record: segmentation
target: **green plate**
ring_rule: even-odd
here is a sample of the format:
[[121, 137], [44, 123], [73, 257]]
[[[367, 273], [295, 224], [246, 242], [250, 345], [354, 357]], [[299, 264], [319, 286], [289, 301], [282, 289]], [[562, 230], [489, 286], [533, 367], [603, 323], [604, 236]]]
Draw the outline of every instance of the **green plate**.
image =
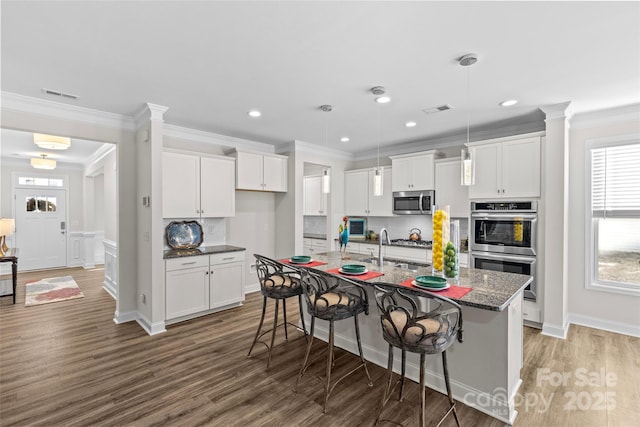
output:
[[351, 273], [361, 273], [365, 271], [366, 270], [366, 266], [357, 264], [346, 264], [341, 267], [344, 272]]
[[443, 288], [448, 284], [445, 278], [434, 276], [417, 276], [415, 279], [416, 283], [420, 285], [424, 285], [433, 288]]
[[309, 256], [293, 256], [289, 259], [292, 263], [303, 264], [308, 263], [311, 261], [311, 257]]

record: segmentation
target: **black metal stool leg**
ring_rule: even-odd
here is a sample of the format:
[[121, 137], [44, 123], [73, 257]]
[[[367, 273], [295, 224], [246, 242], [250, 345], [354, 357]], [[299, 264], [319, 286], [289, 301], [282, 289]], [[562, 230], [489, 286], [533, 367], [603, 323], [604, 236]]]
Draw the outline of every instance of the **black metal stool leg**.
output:
[[323, 413], [326, 413], [327, 404], [329, 397], [330, 391], [331, 371], [333, 363], [334, 347], [334, 321], [330, 319], [329, 324], [329, 339], [328, 348], [329, 352], [327, 362], [326, 374], [325, 397], [324, 405], [323, 409]]
[[310, 338], [308, 343], [305, 357], [299, 374], [293, 389], [294, 393], [296, 391], [300, 380], [304, 374], [307, 368], [307, 365], [312, 345], [314, 336], [315, 318], [314, 316], [311, 317]]
[[425, 357], [424, 353], [420, 353], [420, 372], [419, 376], [420, 388], [420, 427], [426, 427], [426, 417], [425, 410], [426, 402], [425, 379]]
[[283, 313], [284, 321], [285, 338], [288, 342], [287, 322], [286, 305], [286, 299], [283, 299], [282, 302]]
[[403, 400], [403, 396], [405, 383], [406, 375], [406, 352], [403, 348], [401, 351], [402, 357], [401, 373], [400, 384], [400, 392], [399, 401], [402, 402]]
[[388, 356], [388, 379], [386, 387], [383, 393], [382, 403], [381, 403], [375, 423], [375, 426], [379, 424], [380, 420], [384, 407], [390, 398], [392, 391], [392, 387], [391, 387], [393, 376], [393, 363], [394, 357], [393, 350], [393, 346], [389, 343]]
[[307, 338], [307, 334], [308, 334], [306, 329], [304, 317], [302, 300], [301, 295], [298, 295], [298, 300], [300, 317], [304, 334], [305, 334], [305, 341]]
[[254, 339], [250, 349], [247, 355], [248, 358], [250, 356], [253, 349], [258, 340], [258, 338], [260, 334], [261, 328], [262, 328], [265, 316], [267, 301], [267, 297], [265, 296], [264, 295], [263, 300], [262, 313], [258, 328]]
[[455, 402], [452, 395], [449, 377], [448, 370], [446, 354], [446, 350], [442, 352], [443, 371], [444, 371], [445, 382], [447, 393], [456, 423], [459, 427], [460, 424], [457, 412], [455, 406]]
[[277, 329], [278, 316], [279, 304], [279, 299], [275, 299], [275, 309], [274, 320], [271, 339], [271, 343], [269, 347], [268, 353], [268, 357], [267, 368], [268, 369], [270, 364], [271, 358], [272, 349], [274, 345], [275, 337]]
[[368, 381], [368, 386], [372, 388], [373, 385], [363, 354], [362, 348], [359, 328], [358, 315], [355, 315], [354, 318], [355, 328], [358, 348], [362, 365], [364, 368], [367, 377], [369, 382]]

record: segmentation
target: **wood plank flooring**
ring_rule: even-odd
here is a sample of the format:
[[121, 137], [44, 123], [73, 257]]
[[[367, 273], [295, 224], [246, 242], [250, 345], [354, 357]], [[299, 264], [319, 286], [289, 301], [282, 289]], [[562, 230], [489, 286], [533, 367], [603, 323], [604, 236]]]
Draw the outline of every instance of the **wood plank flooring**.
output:
[[[381, 397], [386, 371], [374, 365], [368, 365], [375, 387], [368, 388], [361, 370], [337, 386], [330, 400], [327, 414], [322, 414], [323, 392], [320, 376], [324, 375], [323, 360], [311, 367], [299, 385], [297, 393], [292, 390], [304, 354], [305, 340], [299, 331], [291, 331], [288, 343], [280, 332], [268, 371], [264, 346], [256, 347], [251, 358], [245, 357], [258, 324], [262, 300], [258, 293], [250, 294], [242, 307], [170, 326], [166, 333], [150, 337], [135, 323], [117, 325], [112, 322], [116, 302], [102, 289], [103, 269], [85, 270], [77, 268], [42, 272], [20, 273], [17, 301], [13, 306], [10, 297], [0, 299], [0, 426], [89, 426], [187, 426], [204, 425], [229, 426], [373, 426]], [[541, 336], [537, 330], [525, 328], [525, 363], [516, 426], [630, 426], [639, 420], [640, 339], [579, 327], [572, 327], [566, 341]], [[71, 274], [83, 291], [85, 298], [24, 308], [24, 284], [29, 281]], [[383, 415], [405, 426], [418, 426], [418, 386], [410, 381], [403, 403], [391, 399]], [[603, 387], [578, 385], [575, 375], [565, 384], [554, 386], [539, 373], [546, 368], [551, 376], [583, 368], [588, 372], [616, 373], [618, 380]], [[501, 422], [458, 402], [458, 412], [464, 426], [503, 426]], [[429, 390], [427, 397], [432, 424], [444, 410], [448, 401], [443, 395]], [[586, 399], [607, 391], [615, 393], [602, 409], [584, 409]], [[337, 349], [335, 368], [337, 375], [357, 363], [355, 357]], [[533, 405], [534, 393], [550, 400], [549, 409], [541, 412], [542, 404]], [[567, 409], [568, 400], [564, 393], [576, 393], [576, 410]], [[287, 308], [289, 319], [297, 319], [297, 305], [291, 301]], [[326, 344], [317, 340], [312, 351], [316, 354], [324, 350]], [[271, 321], [274, 307], [270, 303], [266, 321]], [[450, 416], [442, 426], [456, 425]]]

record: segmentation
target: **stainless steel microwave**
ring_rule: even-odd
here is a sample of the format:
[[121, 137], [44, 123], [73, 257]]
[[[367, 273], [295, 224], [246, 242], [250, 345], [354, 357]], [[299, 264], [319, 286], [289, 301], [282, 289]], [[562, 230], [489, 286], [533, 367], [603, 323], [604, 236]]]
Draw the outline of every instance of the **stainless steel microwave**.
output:
[[435, 190], [426, 190], [424, 191], [393, 192], [393, 213], [399, 215], [426, 215], [432, 213], [432, 207], [435, 203]]

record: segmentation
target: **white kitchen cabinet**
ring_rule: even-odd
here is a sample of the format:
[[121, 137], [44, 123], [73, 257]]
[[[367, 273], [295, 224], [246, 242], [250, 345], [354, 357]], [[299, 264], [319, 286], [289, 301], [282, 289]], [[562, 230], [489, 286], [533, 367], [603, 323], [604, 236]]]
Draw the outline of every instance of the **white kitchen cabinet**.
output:
[[240, 304], [244, 299], [244, 267], [245, 251], [238, 251], [207, 255], [167, 259], [165, 265], [165, 320], [183, 320], [211, 312], [221, 308]]
[[322, 176], [310, 176], [308, 177], [304, 177], [303, 182], [303, 198], [304, 202], [303, 209], [303, 215], [307, 215], [326, 216], [327, 194], [322, 192]]
[[429, 151], [421, 152], [395, 156], [389, 156], [392, 160], [392, 191], [406, 191], [433, 190], [435, 187], [434, 166], [434, 162], [437, 152], [433, 150]]
[[163, 218], [186, 218], [229, 217], [235, 215], [235, 190], [232, 184], [235, 172], [235, 162], [232, 158], [200, 156], [192, 153], [165, 151], [163, 155]]
[[209, 309], [209, 256], [195, 256], [191, 257], [178, 258], [166, 260], [165, 295], [165, 318], [168, 320], [185, 316], [204, 311]]
[[441, 205], [450, 205], [450, 216], [458, 218], [468, 218], [470, 214], [469, 187], [460, 184], [461, 167], [460, 158], [438, 160], [435, 162], [435, 190], [436, 204]]
[[393, 216], [392, 185], [392, 173], [391, 168], [383, 167], [383, 196], [374, 196], [373, 191], [373, 185], [375, 173], [375, 169], [368, 169], [348, 171], [345, 172], [345, 214], [351, 216]]
[[274, 192], [287, 192], [288, 159], [286, 156], [240, 151], [236, 151], [234, 154], [237, 160], [236, 171], [236, 189], [241, 190], [267, 191]]
[[540, 197], [540, 172], [541, 138], [537, 136], [500, 142], [488, 143], [474, 143], [469, 145], [475, 162], [475, 184], [469, 187], [469, 199], [490, 199], [536, 197]]
[[303, 255], [313, 256], [314, 254], [319, 253], [325, 252], [328, 250], [327, 245], [327, 239], [303, 238]]

